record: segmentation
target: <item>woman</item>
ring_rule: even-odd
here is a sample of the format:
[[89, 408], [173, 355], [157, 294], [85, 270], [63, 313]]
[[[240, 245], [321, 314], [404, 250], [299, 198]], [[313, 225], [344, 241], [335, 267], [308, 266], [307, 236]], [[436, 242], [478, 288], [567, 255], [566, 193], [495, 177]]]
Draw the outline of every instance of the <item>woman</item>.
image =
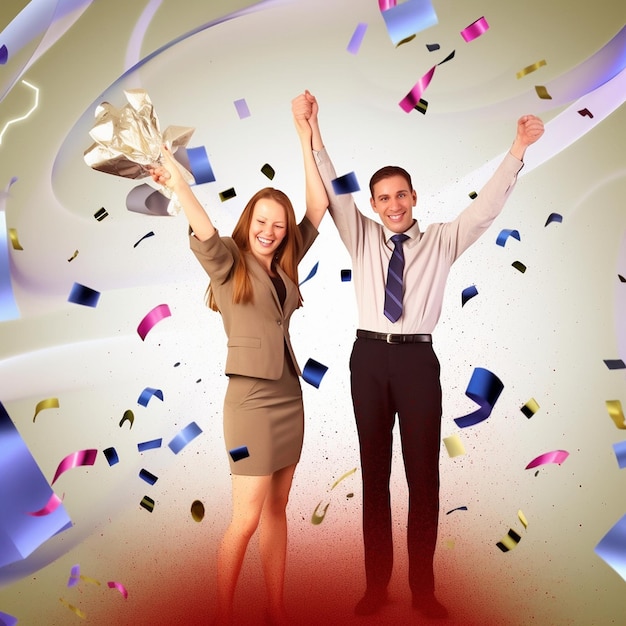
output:
[[267, 618], [273, 624], [287, 623], [283, 602], [283, 592], [287, 539], [286, 507], [296, 465], [300, 457], [303, 435], [303, 409], [298, 367], [288, 333], [290, 315], [303, 303], [298, 286], [297, 266], [317, 235], [317, 228], [327, 208], [328, 200], [311, 153], [311, 130], [307, 119], [317, 108], [316, 100], [307, 92], [293, 102], [294, 121], [301, 141], [307, 184], [305, 218], [297, 225], [292, 204], [284, 193], [272, 188], [262, 189], [250, 199], [235, 227], [231, 238], [221, 237], [181, 174], [169, 149], [163, 148], [164, 165], [154, 167], [151, 173], [154, 181], [167, 187], [176, 194], [190, 225], [190, 247], [209, 276], [208, 305], [221, 313], [228, 340], [228, 349], [225, 372], [229, 379], [224, 405], [224, 434], [232, 476], [232, 518], [219, 547], [217, 563], [217, 624], [232, 624], [234, 592], [249, 541], [260, 523], [260, 550], [268, 597]]

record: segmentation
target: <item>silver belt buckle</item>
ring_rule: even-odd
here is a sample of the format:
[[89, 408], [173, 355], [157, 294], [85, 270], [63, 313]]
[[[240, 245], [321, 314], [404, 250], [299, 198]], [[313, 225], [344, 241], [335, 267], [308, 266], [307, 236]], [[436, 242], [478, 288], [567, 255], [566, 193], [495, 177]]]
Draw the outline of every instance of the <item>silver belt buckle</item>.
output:
[[389, 344], [394, 344], [399, 342], [397, 342], [391, 341], [394, 334], [390, 333], [388, 333], [386, 338], [386, 342]]

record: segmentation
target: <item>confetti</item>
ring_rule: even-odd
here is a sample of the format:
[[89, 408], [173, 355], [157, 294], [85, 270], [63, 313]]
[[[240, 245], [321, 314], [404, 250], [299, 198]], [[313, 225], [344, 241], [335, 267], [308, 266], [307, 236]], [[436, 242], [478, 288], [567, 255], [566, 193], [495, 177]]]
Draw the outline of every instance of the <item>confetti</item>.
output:
[[543, 465], [552, 463], [561, 465], [566, 459], [569, 455], [569, 452], [562, 450], [555, 450], [540, 455], [532, 460], [524, 469], [531, 469]]
[[171, 312], [167, 304], [162, 304], [155, 307], [147, 313], [140, 323], [137, 328], [137, 332], [143, 341], [144, 339], [156, 324], [166, 318], [171, 316]]
[[465, 506], [460, 506], [455, 508], [454, 508], [446, 512], [446, 515], [448, 515], [456, 511], [467, 511], [469, 507]]
[[18, 231], [14, 228], [9, 228], [9, 236], [12, 246], [14, 250], [23, 250], [23, 248], [20, 243], [19, 240], [17, 232]]
[[361, 45], [368, 26], [366, 23], [359, 23], [355, 29], [353, 34], [347, 47], [347, 51], [355, 56], [358, 53]]
[[144, 235], [134, 244], [133, 243], [133, 248], [136, 248], [140, 243], [146, 239], [155, 235], [156, 234], [152, 231], [150, 231]]
[[246, 458], [250, 456], [247, 446], [241, 446], [230, 450], [229, 453], [234, 462], [236, 462]]
[[0, 568], [25, 559], [52, 537], [71, 527], [72, 523], [63, 505], [59, 504], [55, 511], [43, 516], [32, 516], [25, 513], [40, 508], [43, 503], [50, 503], [53, 492], [46, 477], [37, 464], [25, 442], [0, 401], [0, 534], [2, 546], [0, 550]]
[[68, 297], [68, 302], [75, 303], [81, 305], [95, 308], [97, 306], [100, 296], [100, 292], [84, 285], [75, 282]]
[[189, 161], [189, 168], [193, 176], [196, 185], [214, 182], [216, 179], [205, 148], [203, 145], [195, 148], [187, 148], [185, 151]]
[[143, 479], [143, 480], [151, 485], [153, 485], [158, 481], [158, 477], [147, 470], [142, 468], [139, 473], [139, 477]]
[[51, 485], [55, 483], [56, 481], [62, 474], [71, 469], [82, 466], [92, 466], [95, 462], [97, 455], [97, 449], [85, 449], [83, 450], [77, 451], [68, 455], [59, 463], [53, 479]]
[[535, 86], [535, 88], [536, 92], [540, 99], [552, 99], [552, 97], [547, 90], [545, 86]]
[[396, 48], [409, 42], [416, 38], [416, 35], [414, 34], [407, 37], [405, 38], [396, 44]]
[[538, 411], [540, 407], [534, 398], [530, 398], [519, 410], [529, 419]]
[[119, 425], [120, 429], [127, 420], [130, 424], [130, 428], [131, 430], [134, 423], [134, 413], [129, 409], [124, 412], [124, 413], [122, 418], [119, 423]]
[[2, 612], [4, 611], [0, 611], [0, 625], [3, 626], [15, 626], [16, 623], [17, 625], [17, 617], [12, 617], [14, 616], [7, 613]]
[[415, 109], [423, 114], [426, 114], [428, 106], [428, 102], [425, 100], [420, 98], [419, 102], [415, 105]]
[[155, 501], [151, 498], [149, 496], [145, 495], [142, 499], [139, 505], [150, 512], [153, 512], [155, 504]]
[[82, 574], [80, 576], [80, 580], [96, 586], [100, 586], [101, 584], [99, 581], [91, 577], [86, 576]]
[[476, 296], [478, 292], [477, 288], [473, 285], [462, 290], [461, 296], [461, 301], [462, 307], [472, 298]]
[[528, 526], [528, 522], [527, 519], [521, 510], [519, 510], [518, 513], [518, 518], [526, 530]]
[[77, 565], [72, 566], [70, 576], [67, 583], [67, 587], [73, 587], [77, 585], [80, 580], [80, 567], [77, 563]]
[[620, 274], [618, 274], [618, 278], [622, 283], [626, 283], [626, 277], [625, 277]]
[[342, 269], [340, 272], [340, 277], [342, 282], [350, 282], [351, 280], [351, 270], [349, 269]]
[[143, 442], [137, 444], [138, 452], [143, 452], [148, 450], [160, 448], [162, 444], [162, 437], [157, 439], [151, 440]]
[[463, 444], [459, 436], [455, 434], [442, 439], [450, 458], [453, 458], [457, 456], [464, 455], [466, 452]]
[[137, 401], [137, 403], [147, 408], [149, 402], [152, 397], [156, 397], [163, 401], [164, 399], [163, 392], [159, 389], [148, 387], [146, 387], [141, 393]]
[[272, 167], [272, 166], [267, 163], [266, 163], [261, 167], [261, 171], [268, 179], [273, 180], [273, 179], [275, 175], [275, 171]]
[[527, 268], [522, 262], [518, 261], [514, 261], [511, 265], [521, 273], [525, 273], [525, 272]]
[[169, 442], [168, 447], [177, 455], [185, 446], [203, 432], [195, 422], [191, 422], [183, 429]]
[[500, 541], [496, 543], [497, 547], [503, 552], [507, 552], [515, 548], [518, 544], [521, 539], [520, 535], [512, 529], [510, 529], [506, 536]]
[[309, 280], [314, 277], [317, 272], [319, 264], [319, 262], [316, 262], [305, 279], [301, 282], [300, 281], [299, 286], [301, 286]]
[[203, 503], [199, 500], [195, 500], [191, 506], [191, 515], [193, 520], [197, 522], [201, 522], [204, 517], [205, 513], [205, 509]]
[[350, 172], [331, 181], [332, 183], [334, 193], [338, 195], [347, 194], [360, 191], [360, 187], [354, 172]]
[[310, 358], [309, 357], [302, 373], [302, 378], [314, 387], [319, 388], [322, 379], [328, 369], [328, 367]]
[[317, 513], [322, 503], [321, 500], [316, 507], [312, 515], [311, 520], [312, 525], [318, 525], [322, 523], [325, 517], [327, 511], [329, 507], [330, 503], [326, 504], [326, 505], [321, 513]]
[[38, 402], [35, 408], [35, 412], [33, 418], [33, 423], [40, 411], [47, 409], [55, 408], [59, 408], [60, 404], [59, 403], [59, 399], [56, 397], [52, 397], [45, 399]]
[[46, 505], [41, 509], [37, 511], [33, 512], [29, 512], [28, 514], [35, 517], [41, 517], [53, 513], [60, 505], [63, 501], [53, 492]]
[[606, 360], [605, 358], [604, 362], [608, 369], [610, 370], [625, 369], [626, 365], [623, 360], [619, 359], [610, 359]]
[[94, 217], [97, 221], [101, 221], [110, 215], [108, 213], [104, 207], [102, 207], [94, 213]]
[[236, 193], [234, 188], [230, 187], [232, 188], [230, 188], [219, 193], [220, 200], [223, 202], [229, 199], [236, 197]]
[[386, 25], [391, 40], [395, 44], [438, 23], [438, 19], [430, 0], [407, 0], [397, 6], [395, 2], [391, 7], [387, 2], [387, 9], [381, 9], [381, 13]]
[[618, 429], [626, 429], [626, 421], [620, 400], [607, 400], [605, 403], [609, 415], [615, 424]]
[[465, 42], [469, 42], [479, 37], [483, 34], [489, 29], [489, 25], [487, 21], [484, 16], [481, 17], [461, 31], [460, 32], [461, 37], [463, 38]]
[[3, 65], [7, 63], [8, 57], [8, 51], [7, 46], [3, 44], [0, 48], [0, 64]]
[[492, 411], [494, 406], [504, 387], [502, 381], [494, 374], [488, 370], [483, 368], [475, 368], [465, 393], [470, 398], [480, 405], [480, 408], [474, 412], [465, 416], [454, 419], [455, 423], [461, 428], [472, 426], [488, 418]]
[[608, 565], [613, 569], [626, 581], [626, 515], [619, 519], [594, 548], [594, 552]]
[[594, 116], [593, 115], [587, 108], [584, 108], [578, 111], [578, 112], [581, 116], [585, 117], [586, 116], [590, 118], [591, 119], [593, 119]]
[[562, 215], [558, 213], [551, 213], [548, 217], [544, 226], [544, 227], [548, 225], [553, 222], [562, 223], [563, 219]]
[[234, 101], [234, 104], [238, 114], [239, 118], [242, 119], [249, 117], [251, 115], [247, 104], [245, 99], [241, 99]]
[[626, 441], [622, 441], [613, 444], [614, 452], [620, 469], [624, 469], [626, 466]]
[[512, 237], [520, 241], [520, 233], [516, 230], [508, 229], [504, 229], [500, 231], [497, 237], [496, 242], [497, 245], [504, 247], [508, 238]]
[[356, 473], [357, 469], [356, 467], [342, 475], [342, 476], [335, 481], [331, 487], [331, 491], [332, 490], [339, 484], [344, 480], [355, 473]]
[[429, 52], [435, 51], [440, 49], [440, 44], [436, 43], [432, 44], [426, 44], [426, 46]]
[[421, 96], [430, 83], [434, 74], [436, 66], [433, 66], [413, 87], [405, 97], [400, 101], [399, 105], [404, 111], [408, 113], [414, 109], [415, 109], [421, 98]]
[[69, 262], [76, 258], [79, 253], [78, 249], [77, 251], [76, 249], [71, 257], [66, 260]]
[[114, 447], [110, 447], [102, 451], [109, 465], [112, 466], [118, 463], [119, 459], [118, 454]]
[[546, 65], [546, 60], [541, 60], [537, 62], [522, 69], [521, 71], [517, 72], [516, 77], [519, 79], [526, 75], [535, 71], [541, 67]]
[[108, 581], [107, 584], [109, 588], [113, 588], [119, 591], [126, 600], [128, 597], [128, 593], [125, 587], [121, 583], [113, 581]]
[[59, 598], [60, 602], [65, 606], [72, 611], [79, 617], [83, 619], [86, 619], [86, 613], [85, 613], [81, 610], [75, 606], [71, 604], [62, 598]]

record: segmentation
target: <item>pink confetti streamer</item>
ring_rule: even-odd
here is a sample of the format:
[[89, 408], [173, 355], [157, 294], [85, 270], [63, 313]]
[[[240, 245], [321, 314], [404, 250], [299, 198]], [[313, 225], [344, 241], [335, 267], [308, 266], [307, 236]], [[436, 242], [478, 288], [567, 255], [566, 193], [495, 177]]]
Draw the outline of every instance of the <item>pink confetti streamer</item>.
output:
[[379, 8], [381, 12], [385, 11], [396, 6], [397, 2], [397, 0], [379, 0]]
[[128, 593], [124, 585], [118, 582], [112, 581], [108, 581], [107, 584], [109, 588], [114, 588], [118, 590], [123, 596], [126, 600], [128, 597]]
[[483, 16], [465, 28], [460, 33], [465, 42], [469, 42], [481, 36], [485, 32], [489, 29], [489, 25], [484, 16]]
[[62, 499], [58, 497], [56, 493], [52, 493], [46, 505], [41, 509], [37, 511], [33, 512], [29, 512], [28, 514], [35, 517], [39, 517], [43, 516], [48, 515], [54, 512], [62, 502]]
[[97, 454], [97, 449], [87, 449], [75, 452], [69, 455], [62, 460], [57, 469], [53, 479], [51, 485], [65, 472], [76, 467], [81, 466], [94, 465]]
[[404, 111], [408, 113], [412, 111], [420, 100], [422, 94], [428, 86], [431, 81], [435, 71], [436, 66], [433, 66], [414, 86], [411, 90], [399, 104]]
[[534, 459], [527, 465], [525, 469], [531, 469], [545, 464], [554, 463], [559, 465], [563, 463], [569, 455], [569, 452], [562, 450], [554, 450], [540, 455]]
[[137, 327], [137, 332], [143, 341], [147, 335], [156, 324], [167, 317], [171, 317], [171, 312], [167, 304], [162, 304], [155, 307], [145, 316]]

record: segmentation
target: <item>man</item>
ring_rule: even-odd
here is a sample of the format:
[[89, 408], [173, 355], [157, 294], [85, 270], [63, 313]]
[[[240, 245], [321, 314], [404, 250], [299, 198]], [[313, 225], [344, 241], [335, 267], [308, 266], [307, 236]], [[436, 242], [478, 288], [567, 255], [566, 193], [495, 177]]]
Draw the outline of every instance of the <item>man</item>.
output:
[[441, 394], [439, 361], [432, 347], [431, 335], [440, 316], [447, 276], [454, 261], [483, 234], [500, 213], [522, 167], [526, 148], [543, 135], [543, 121], [530, 114], [518, 119], [516, 137], [508, 154], [472, 203], [451, 222], [432, 224], [422, 231], [412, 212], [418, 199], [407, 171], [397, 166], [386, 166], [370, 178], [371, 206], [382, 224], [361, 214], [350, 194], [336, 194], [331, 183], [337, 176], [323, 144], [317, 118], [318, 104], [308, 91], [293, 101], [294, 114], [308, 120], [312, 130], [312, 149], [329, 199], [331, 216], [351, 256], [358, 311], [359, 327], [350, 360], [351, 390], [360, 447], [363, 487], [363, 531], [367, 590], [354, 609], [357, 615], [376, 614], [387, 601], [387, 586], [391, 576], [393, 561], [389, 482], [391, 467], [392, 431], [397, 413], [409, 496], [407, 539], [412, 606], [427, 618], [446, 618], [448, 610], [435, 598], [433, 564], [439, 513], [439, 469]]

